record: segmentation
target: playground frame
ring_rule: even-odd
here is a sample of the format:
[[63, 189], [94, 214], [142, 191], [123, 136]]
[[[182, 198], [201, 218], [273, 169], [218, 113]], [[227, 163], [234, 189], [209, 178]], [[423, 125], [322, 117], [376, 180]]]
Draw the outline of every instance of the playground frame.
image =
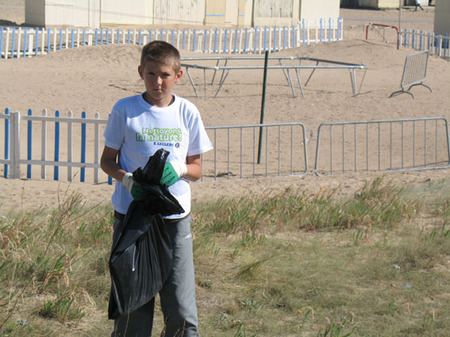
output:
[[[269, 56], [268, 59], [272, 63], [267, 65], [267, 69], [272, 70], [282, 70], [285, 77], [294, 97], [298, 96], [297, 95], [291, 74], [292, 70], [295, 74], [302, 97], [304, 96], [303, 87], [307, 85], [316, 70], [344, 69], [350, 71], [350, 76], [353, 95], [359, 94], [363, 83], [366, 72], [368, 68], [365, 64], [356, 64], [315, 58], [291, 56]], [[185, 68], [190, 82], [197, 97], [200, 97], [198, 87], [194, 82], [191, 72], [192, 69], [196, 69], [203, 70], [204, 92], [206, 98], [206, 71], [212, 71], [213, 73], [210, 85], [214, 84], [217, 72], [221, 72], [220, 78], [218, 82], [218, 88], [213, 98], [216, 98], [232, 70], [265, 70], [264, 64], [244, 64], [246, 60], [252, 63], [258, 63], [254, 61], [264, 61], [264, 56], [254, 56], [250, 57], [236, 56], [229, 57], [227, 56], [219, 57], [196, 57], [182, 58], [181, 66]], [[307, 69], [311, 70], [307, 79], [303, 85], [299, 71]], [[363, 76], [358, 88], [355, 71], [358, 70], [363, 71]], [[215, 65], [204, 65], [210, 61], [215, 61]], [[235, 65], [229, 65], [232, 61]], [[288, 60], [292, 64], [287, 64]], [[273, 64], [274, 60], [277, 63]]]

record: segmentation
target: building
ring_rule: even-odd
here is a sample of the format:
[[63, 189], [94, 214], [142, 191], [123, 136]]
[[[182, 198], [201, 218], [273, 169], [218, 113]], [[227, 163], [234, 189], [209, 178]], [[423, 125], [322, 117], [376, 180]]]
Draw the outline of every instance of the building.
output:
[[441, 35], [450, 34], [450, 1], [446, 1], [438, 0], [440, 1], [436, 1], [436, 5], [434, 23], [434, 32]]
[[88, 27], [95, 27], [117, 25], [159, 25], [163, 24], [180, 25], [248, 26], [279, 25], [288, 25], [295, 24], [301, 19], [314, 20], [322, 18], [335, 18], [339, 17], [340, 0], [170, 0], [137, 0], [133, 1], [113, 0], [25, 0], [25, 21], [27, 25], [44, 27], [53, 26]]

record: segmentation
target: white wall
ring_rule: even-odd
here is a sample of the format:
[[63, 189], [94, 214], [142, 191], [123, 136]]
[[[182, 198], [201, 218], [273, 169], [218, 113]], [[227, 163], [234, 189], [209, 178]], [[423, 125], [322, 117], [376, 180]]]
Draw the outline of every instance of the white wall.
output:
[[265, 26], [290, 25], [296, 23], [298, 20], [298, 2], [301, 0], [253, 0], [253, 22], [254, 26]]
[[148, 25], [153, 23], [153, 1], [135, 1], [113, 0], [101, 0], [101, 21], [102, 25], [118, 24], [127, 25]]
[[434, 32], [443, 35], [446, 33], [450, 34], [450, 1], [446, 0], [436, 0], [435, 16], [434, 27]]
[[[131, 1], [117, 0], [26, 0], [25, 8], [26, 16], [26, 24], [36, 26], [60, 26], [95, 27], [117, 25], [156, 25], [167, 24], [184, 26], [210, 24], [228, 26], [242, 25], [247, 26], [280, 26], [296, 24], [300, 19], [312, 20], [319, 19], [338, 18], [340, 0], [169, 0], [135, 0]], [[218, 16], [213, 19], [207, 15], [207, 9]]]
[[185, 25], [187, 24], [200, 25], [204, 24], [205, 14], [205, 0], [153, 0], [154, 4], [154, 24], [165, 24], [167, 23]]
[[300, 19], [311, 20], [316, 20], [321, 18], [325, 19], [330, 18], [335, 18], [339, 17], [340, 9], [340, 0], [300, 0], [301, 4], [300, 5]]

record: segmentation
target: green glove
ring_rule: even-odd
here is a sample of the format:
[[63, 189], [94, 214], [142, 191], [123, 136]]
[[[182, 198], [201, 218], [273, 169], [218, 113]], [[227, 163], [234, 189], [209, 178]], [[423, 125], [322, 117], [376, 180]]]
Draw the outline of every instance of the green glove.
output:
[[186, 164], [179, 162], [167, 162], [164, 167], [163, 173], [161, 179], [160, 184], [165, 185], [168, 187], [173, 185], [179, 178], [187, 173], [187, 168]]
[[146, 191], [143, 187], [136, 183], [135, 183], [131, 173], [127, 172], [124, 176], [122, 180], [122, 184], [129, 190], [134, 200], [140, 201], [145, 199], [146, 195]]

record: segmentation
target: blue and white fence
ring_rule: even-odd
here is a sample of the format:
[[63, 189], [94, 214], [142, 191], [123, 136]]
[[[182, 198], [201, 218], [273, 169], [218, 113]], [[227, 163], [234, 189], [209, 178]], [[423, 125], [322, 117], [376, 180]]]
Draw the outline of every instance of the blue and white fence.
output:
[[412, 30], [408, 30], [406, 29], [400, 32], [400, 45], [406, 48], [411, 48], [415, 50], [422, 51], [427, 50], [431, 53], [441, 57], [450, 57], [450, 51], [449, 34], [441, 35], [434, 33], [426, 33], [422, 31]]
[[15, 58], [35, 56], [66, 49], [86, 46], [116, 44], [126, 44], [143, 45], [150, 41], [158, 39], [171, 43], [179, 49], [207, 53], [225, 53], [244, 54], [249, 53], [260, 54], [266, 51], [276, 52], [281, 50], [298, 47], [304, 44], [329, 42], [343, 40], [343, 18], [330, 18], [311, 21], [303, 20], [296, 25], [276, 27], [232, 28], [178, 29], [170, 29], [158, 28], [146, 30], [138, 29], [103, 28], [99, 29], [81, 28], [41, 28], [19, 27], [0, 27], [0, 58]]
[[[65, 180], [72, 181], [77, 174], [81, 182], [86, 182], [86, 169], [92, 169], [93, 183], [100, 183], [100, 173], [111, 184], [113, 180], [102, 173], [100, 167], [101, 136], [107, 121], [99, 118], [99, 114], [95, 113], [95, 118], [87, 118], [86, 112], [82, 112], [81, 117], [74, 117], [71, 111], [67, 112], [67, 117], [63, 117], [58, 110], [51, 117], [44, 108], [41, 116], [33, 115], [33, 110], [29, 109], [27, 115], [22, 115], [17, 112], [12, 112], [7, 108], [4, 114], [0, 114], [0, 119], [4, 119], [4, 152], [3, 159], [0, 159], [0, 163], [4, 164], [3, 173], [4, 177], [15, 178], [25, 178], [30, 179], [37, 176], [40, 169], [40, 179], [47, 179], [47, 166], [53, 166], [53, 180], [59, 180], [62, 173], [61, 168], [67, 167]], [[22, 165], [26, 165], [26, 176], [21, 176], [21, 169]], [[73, 168], [80, 168], [74, 175]], [[22, 120], [28, 122], [25, 124], [21, 123]], [[26, 136], [21, 135], [26, 132]], [[26, 153], [26, 157], [22, 153]]]

